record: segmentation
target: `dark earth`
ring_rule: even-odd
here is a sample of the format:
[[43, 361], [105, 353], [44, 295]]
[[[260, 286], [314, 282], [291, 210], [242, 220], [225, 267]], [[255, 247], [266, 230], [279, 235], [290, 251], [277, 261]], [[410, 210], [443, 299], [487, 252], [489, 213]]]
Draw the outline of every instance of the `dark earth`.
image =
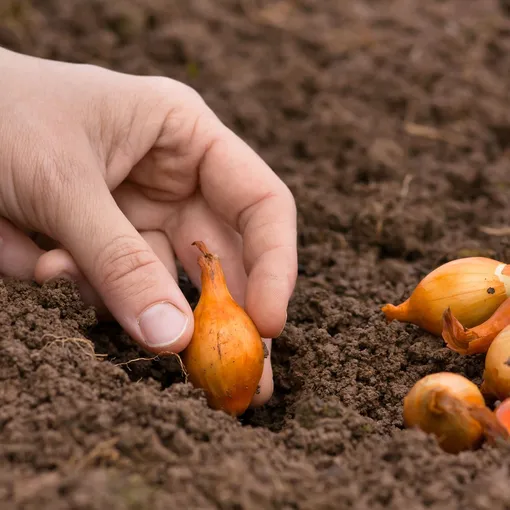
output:
[[[34, 55], [67, 61], [91, 63], [130, 73], [163, 75], [182, 80], [197, 89], [225, 123], [254, 147], [292, 189], [298, 203], [300, 272], [285, 331], [274, 343], [275, 394], [269, 403], [237, 420], [208, 408], [201, 392], [184, 383], [177, 358], [149, 360], [115, 325], [97, 324], [94, 310], [84, 307], [73, 284], [58, 281], [44, 286], [10, 280], [0, 281], [0, 508], [16, 510], [255, 509], [502, 509], [510, 507], [510, 448], [504, 444], [458, 455], [442, 453], [434, 438], [402, 427], [402, 399], [414, 383], [424, 375], [443, 370], [461, 373], [480, 384], [484, 355], [462, 357], [446, 349], [443, 341], [411, 325], [385, 322], [380, 306], [403, 301], [425, 274], [448, 260], [475, 254], [510, 261], [510, 235], [486, 230], [508, 226], [510, 203], [510, 2], [491, 0], [369, 0], [318, 2], [314, 0], [114, 0], [0, 0], [0, 45]], [[197, 295], [183, 275], [180, 282], [193, 304]]]

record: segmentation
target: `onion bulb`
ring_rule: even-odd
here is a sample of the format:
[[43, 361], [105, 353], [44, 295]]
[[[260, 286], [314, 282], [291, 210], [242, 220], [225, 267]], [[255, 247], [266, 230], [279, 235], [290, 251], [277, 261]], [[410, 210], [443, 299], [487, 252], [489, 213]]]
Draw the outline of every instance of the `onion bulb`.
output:
[[218, 256], [208, 252], [204, 242], [198, 241], [194, 243], [202, 253], [198, 261], [201, 271], [201, 281], [202, 287], [199, 301], [194, 311], [194, 331], [191, 341], [182, 354], [182, 360], [188, 374], [188, 378], [193, 385], [204, 390], [210, 407], [220, 409], [233, 416], [237, 416], [245, 412], [257, 390], [262, 374], [264, 362], [264, 349], [261, 337], [255, 325], [245, 311], [233, 298], [228, 290], [224, 274]]
[[451, 309], [447, 309], [444, 314], [442, 335], [447, 345], [450, 349], [463, 355], [467, 355], [487, 352], [491, 344], [495, 338], [506, 326], [510, 325], [510, 297], [503, 302], [503, 303], [494, 313], [491, 317], [481, 324], [472, 328], [464, 328], [453, 314]]
[[510, 397], [510, 326], [507, 326], [495, 337], [487, 351], [483, 376], [483, 382], [481, 388], [482, 392], [488, 396], [494, 397], [500, 400]]
[[497, 407], [494, 412], [497, 419], [500, 424], [510, 433], [510, 398], [506, 398]]
[[488, 319], [510, 295], [510, 266], [492, 259], [481, 257], [469, 257], [451, 261], [437, 268], [423, 278], [406, 301], [397, 306], [386, 304], [382, 309], [388, 321], [398, 320], [402, 322], [412, 323], [433, 334], [440, 336], [443, 329], [443, 314], [448, 307], [463, 326], [468, 328], [478, 325]]
[[427, 376], [418, 381], [404, 399], [404, 406], [403, 413], [405, 426], [409, 428], [417, 427], [427, 433], [435, 435], [441, 448], [448, 453], [458, 453], [463, 450], [474, 449], [481, 445], [485, 437], [493, 441], [496, 437], [507, 436], [506, 432], [497, 421], [496, 417], [486, 405], [483, 395], [476, 385], [462, 375], [446, 372], [439, 372]]

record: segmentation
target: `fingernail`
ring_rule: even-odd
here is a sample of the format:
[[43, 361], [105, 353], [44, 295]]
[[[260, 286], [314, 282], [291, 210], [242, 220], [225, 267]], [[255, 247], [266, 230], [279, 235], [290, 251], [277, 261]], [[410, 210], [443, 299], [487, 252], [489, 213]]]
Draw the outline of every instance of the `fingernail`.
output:
[[138, 321], [144, 340], [148, 346], [155, 347], [167, 346], [173, 344], [181, 337], [185, 330], [188, 322], [188, 317], [170, 303], [157, 303], [143, 311]]

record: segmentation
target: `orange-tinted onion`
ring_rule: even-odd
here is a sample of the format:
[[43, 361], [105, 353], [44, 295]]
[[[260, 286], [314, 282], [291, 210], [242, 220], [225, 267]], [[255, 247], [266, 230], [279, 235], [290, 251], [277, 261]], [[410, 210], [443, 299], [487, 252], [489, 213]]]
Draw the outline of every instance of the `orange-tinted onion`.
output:
[[483, 375], [482, 392], [496, 398], [500, 400], [504, 400], [510, 396], [510, 326], [506, 326], [494, 339], [488, 349], [485, 360], [485, 367]]
[[194, 311], [194, 332], [190, 343], [182, 354], [182, 359], [191, 383], [195, 386], [204, 389], [209, 405], [215, 409], [221, 409], [234, 416], [242, 414], [248, 407], [257, 389], [262, 374], [264, 362], [264, 349], [261, 337], [255, 325], [242, 307], [237, 304], [229, 292], [221, 265], [217, 256], [209, 253], [204, 243], [199, 241], [194, 243], [202, 253], [199, 259], [202, 287], [199, 301]]
[[386, 304], [382, 309], [388, 321], [397, 320], [414, 324], [431, 333], [440, 336], [443, 329], [443, 314], [449, 307], [461, 325], [468, 328], [473, 327], [487, 320], [510, 295], [510, 267], [503, 263], [484, 257], [469, 257], [451, 261], [437, 268], [422, 279], [407, 300], [397, 306]]
[[406, 428], [417, 427], [427, 433], [435, 435], [439, 444], [444, 451], [451, 453], [456, 453], [465, 450], [478, 448], [487, 436], [493, 437], [502, 433], [495, 417], [486, 405], [483, 395], [475, 384], [463, 376], [447, 372], [441, 372], [426, 376], [417, 382], [404, 399], [404, 421]]
[[501, 402], [499, 406], [495, 410], [495, 415], [501, 425], [510, 433], [510, 398], [507, 398]]

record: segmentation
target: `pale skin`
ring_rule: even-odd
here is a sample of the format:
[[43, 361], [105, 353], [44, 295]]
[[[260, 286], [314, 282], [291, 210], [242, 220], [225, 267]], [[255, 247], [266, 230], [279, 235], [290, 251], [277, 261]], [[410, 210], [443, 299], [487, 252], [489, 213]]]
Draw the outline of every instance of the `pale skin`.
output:
[[[100, 316], [115, 318], [135, 342], [151, 353], [181, 352], [190, 341], [194, 328], [192, 310], [177, 284], [177, 259], [195, 285], [200, 288], [200, 273], [194, 241], [201, 240], [221, 258], [230, 291], [252, 318], [268, 347], [285, 327], [287, 306], [295, 284], [297, 272], [296, 207], [291, 191], [251, 148], [225, 126], [192, 88], [168, 78], [125, 75], [94, 66], [63, 63], [29, 57], [0, 48], [0, 275], [36, 281], [39, 285], [60, 276], [76, 281], [85, 303], [95, 306]], [[264, 404], [272, 395], [274, 384], [269, 356], [252, 406]]]

